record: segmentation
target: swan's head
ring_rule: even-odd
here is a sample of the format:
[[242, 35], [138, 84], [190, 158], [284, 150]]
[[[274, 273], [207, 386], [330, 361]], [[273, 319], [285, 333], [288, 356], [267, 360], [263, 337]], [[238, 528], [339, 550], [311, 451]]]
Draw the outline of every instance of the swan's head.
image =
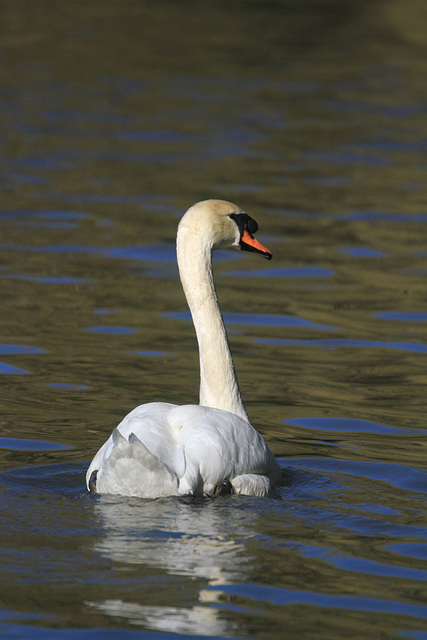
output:
[[232, 248], [259, 253], [270, 261], [273, 254], [253, 237], [258, 229], [257, 222], [235, 204], [226, 201], [213, 199], [199, 202], [191, 207], [182, 218], [179, 227], [179, 232], [185, 230], [198, 236], [204, 245], [213, 249], [221, 249]]

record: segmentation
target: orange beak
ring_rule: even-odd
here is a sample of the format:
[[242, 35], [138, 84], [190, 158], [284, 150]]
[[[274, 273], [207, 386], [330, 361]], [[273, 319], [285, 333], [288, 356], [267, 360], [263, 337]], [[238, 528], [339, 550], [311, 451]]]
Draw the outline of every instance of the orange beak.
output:
[[241, 236], [240, 244], [242, 249], [245, 250], [259, 253], [263, 255], [267, 260], [271, 260], [273, 256], [271, 252], [255, 239], [245, 228]]

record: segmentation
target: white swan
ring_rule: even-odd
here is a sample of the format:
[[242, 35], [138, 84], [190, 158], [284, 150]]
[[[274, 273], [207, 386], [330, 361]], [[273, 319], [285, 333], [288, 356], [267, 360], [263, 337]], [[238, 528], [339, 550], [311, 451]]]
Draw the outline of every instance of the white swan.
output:
[[232, 493], [260, 496], [268, 495], [272, 487], [281, 483], [281, 473], [277, 462], [263, 439], [250, 424], [242, 400], [214, 285], [211, 260], [213, 249], [234, 248], [257, 252], [271, 260], [272, 254], [253, 237], [258, 227], [257, 223], [237, 206], [226, 201], [206, 200], [191, 207], [180, 221], [177, 237], [177, 255], [180, 277], [192, 316], [199, 345], [200, 365], [200, 405], [179, 406], [166, 403], [149, 403], [137, 407], [126, 416], [95, 456], [87, 472], [87, 487], [92, 492], [152, 498], [170, 495]]

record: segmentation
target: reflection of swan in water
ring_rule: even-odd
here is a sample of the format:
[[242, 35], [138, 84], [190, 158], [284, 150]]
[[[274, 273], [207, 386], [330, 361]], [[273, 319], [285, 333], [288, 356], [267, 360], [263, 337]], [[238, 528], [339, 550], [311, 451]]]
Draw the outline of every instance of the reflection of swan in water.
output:
[[[149, 568], [144, 572], [159, 574], [162, 570], [169, 576], [182, 576], [185, 580], [185, 591], [180, 591], [179, 606], [154, 606], [140, 600], [142, 593], [122, 600], [112, 599], [86, 603], [91, 609], [104, 614], [128, 619], [132, 624], [140, 625], [148, 629], [204, 635], [222, 635], [236, 631], [230, 621], [224, 618], [217, 606], [211, 606], [223, 596], [220, 590], [209, 588], [228, 583], [246, 581], [252, 558], [247, 553], [245, 542], [253, 536], [259, 514], [254, 509], [236, 509], [235, 499], [220, 500], [175, 498], [168, 498], [152, 501], [103, 495], [95, 505], [95, 511], [101, 517], [104, 536], [96, 545], [96, 551], [124, 569], [130, 570], [138, 565]], [[170, 580], [160, 574], [157, 582], [168, 584]], [[175, 584], [173, 602], [176, 602]]]
[[258, 516], [255, 511], [236, 509], [218, 500], [193, 504], [185, 499], [173, 498], [150, 501], [104, 496], [94, 507], [101, 517], [106, 535], [96, 546], [96, 550], [113, 560], [127, 565], [140, 564], [154, 566], [174, 575], [184, 575], [206, 579], [213, 585], [237, 579], [236, 574], [241, 574], [247, 561], [243, 541], [252, 535], [252, 527]]
[[191, 608], [163, 606], [165, 607], [129, 603], [119, 599], [115, 600], [108, 600], [98, 603], [86, 603], [95, 611], [115, 617], [125, 618], [135, 625], [140, 625], [152, 630], [174, 633], [187, 633], [196, 636], [227, 635], [238, 631], [238, 625], [220, 617], [217, 609], [200, 606], [195, 606]]
[[160, 402], [141, 405], [128, 414], [95, 456], [87, 472], [87, 486], [93, 492], [150, 498], [189, 494], [197, 496], [225, 492], [258, 496], [267, 496], [275, 485], [281, 484], [281, 474], [278, 464], [261, 436], [250, 424], [241, 397], [215, 289], [212, 272], [212, 250], [222, 248], [234, 248], [258, 252], [270, 260], [273, 255], [254, 238], [258, 224], [237, 206], [225, 201], [209, 200], [194, 205], [186, 212], [179, 225], [177, 239], [177, 256], [181, 280], [192, 316], [199, 344], [200, 364], [200, 405], [178, 406]]

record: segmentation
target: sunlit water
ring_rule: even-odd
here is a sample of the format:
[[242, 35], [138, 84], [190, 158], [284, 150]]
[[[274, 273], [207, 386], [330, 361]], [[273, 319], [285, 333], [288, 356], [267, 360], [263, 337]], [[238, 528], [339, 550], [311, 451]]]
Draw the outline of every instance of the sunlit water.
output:
[[[165, 638], [194, 636], [240, 638], [427, 638], [427, 518], [426, 425], [427, 365], [426, 20], [422, 2], [356, 3], [158, 3], [107, 2], [4, 3], [0, 31], [1, 68], [0, 343], [1, 412], [0, 425], [0, 636], [7, 638]], [[274, 251], [270, 264], [256, 256], [220, 252], [215, 262], [216, 281], [248, 414], [281, 462], [285, 483], [269, 500], [233, 496], [214, 499], [173, 498], [150, 501], [88, 495], [83, 484], [88, 462], [121, 418], [137, 404], [154, 400], [197, 402], [198, 354], [175, 263], [174, 238], [179, 217], [188, 206], [208, 196], [234, 200], [259, 221], [261, 241]]]

